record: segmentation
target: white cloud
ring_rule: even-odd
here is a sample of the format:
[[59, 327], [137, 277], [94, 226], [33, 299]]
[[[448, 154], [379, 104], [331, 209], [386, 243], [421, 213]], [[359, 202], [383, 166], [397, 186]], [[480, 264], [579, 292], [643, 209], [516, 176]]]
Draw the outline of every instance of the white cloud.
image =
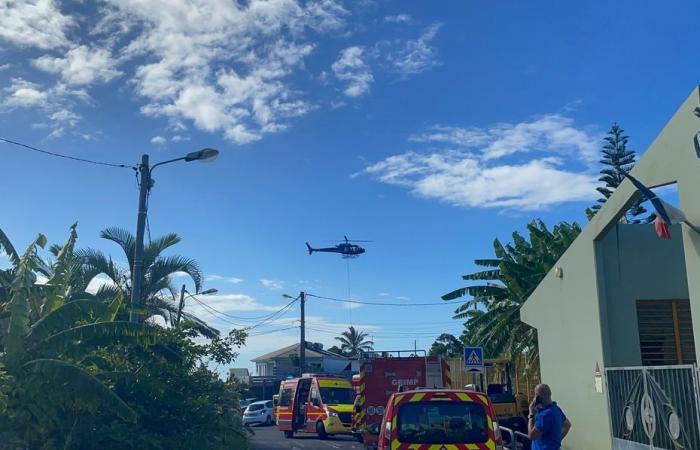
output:
[[403, 14], [385, 16], [383, 21], [390, 23], [403, 24], [407, 24], [412, 22], [412, 18], [410, 14], [401, 13]]
[[385, 292], [381, 292], [377, 294], [378, 296], [383, 297], [389, 297], [392, 295], [389, 293]]
[[37, 84], [25, 80], [21, 78], [16, 78], [11, 80], [10, 86], [4, 89], [5, 97], [3, 104], [10, 107], [45, 107], [49, 102], [49, 94], [45, 91]]
[[266, 288], [276, 290], [282, 289], [284, 287], [284, 283], [281, 280], [267, 279], [264, 278], [259, 280], [262, 285]]
[[302, 5], [293, 0], [257, 1], [242, 3], [211, 0], [190, 3], [183, 0], [141, 1], [134, 0], [116, 3], [123, 17], [139, 25], [140, 33], [125, 50], [126, 57], [144, 57], [146, 61], [136, 69], [134, 82], [137, 94], [146, 101], [141, 111], [148, 115], [190, 120], [200, 129], [211, 132], [222, 132], [227, 138], [239, 143], [255, 141], [264, 134], [285, 130], [287, 119], [308, 113], [314, 106], [303, 100], [285, 79], [303, 65], [303, 61], [314, 49], [307, 36], [309, 30], [321, 33], [342, 28], [347, 13], [337, 2], [326, 0], [306, 2]]
[[240, 278], [236, 277], [229, 277], [218, 275], [209, 275], [205, 277], [206, 282], [207, 281], [219, 281], [233, 284], [237, 284], [243, 282], [244, 280]]
[[187, 136], [177, 135], [175, 135], [171, 137], [171, 142], [177, 143], [180, 142], [188, 141], [191, 139]]
[[152, 138], [151, 138], [150, 142], [155, 145], [163, 145], [166, 143], [166, 139], [162, 136], [156, 136]]
[[73, 111], [77, 103], [84, 104], [91, 102], [89, 96], [83, 89], [71, 88], [64, 84], [58, 83], [52, 87], [46, 88], [38, 84], [19, 78], [10, 79], [10, 85], [2, 90], [4, 97], [0, 101], [0, 111], [5, 110], [9, 111], [20, 108], [31, 109], [39, 109], [45, 113], [51, 124], [38, 124], [40, 128], [48, 127], [53, 128], [49, 137], [57, 137], [63, 135], [66, 129], [74, 127], [82, 117]]
[[408, 139], [414, 142], [427, 143], [442, 143], [465, 148], [478, 149], [486, 160], [501, 158], [519, 152], [529, 152], [542, 151], [560, 154], [564, 156], [573, 154], [574, 158], [593, 162], [598, 160], [600, 136], [589, 130], [575, 127], [573, 119], [557, 114], [549, 114], [529, 121], [513, 124], [500, 124], [487, 128], [479, 128], [475, 127], [465, 128], [441, 126], [434, 126], [424, 133], [412, 136]]
[[56, 3], [52, 0], [19, 0], [0, 2], [0, 39], [8, 41], [13, 44], [26, 47], [36, 47], [42, 49], [53, 49], [69, 46], [69, 41], [66, 35], [66, 31], [75, 24], [71, 17], [62, 14]]
[[[217, 294], [213, 295], [202, 296], [200, 300], [216, 310], [226, 313], [233, 312], [242, 312], [267, 311], [272, 312], [280, 310], [285, 305], [266, 305], [259, 302], [249, 295], [243, 294]], [[191, 303], [187, 302], [189, 311], [203, 309], [204, 307], [195, 302]]]
[[352, 303], [346, 302], [344, 303], [343, 304], [343, 308], [349, 310], [361, 308], [363, 305], [364, 304], [356, 303]]
[[313, 52], [319, 35], [343, 30], [348, 13], [339, 0], [257, 0], [242, 2], [215, 0], [117, 0], [107, 3], [99, 2], [95, 5], [96, 13], [74, 36], [65, 34], [76, 24], [71, 17], [63, 14], [54, 0], [25, 0], [0, 3], [0, 38], [18, 46], [29, 46], [52, 51], [33, 60], [35, 68], [55, 75], [67, 86], [87, 86], [108, 82], [126, 73], [138, 100], [142, 102], [140, 111], [147, 116], [163, 117], [172, 123], [192, 122], [199, 130], [216, 133], [238, 143], [253, 142], [266, 134], [284, 131], [292, 118], [304, 115], [316, 108], [293, 84], [292, 75], [304, 70], [304, 59]]
[[416, 39], [406, 41], [396, 50], [389, 53], [387, 60], [392, 70], [404, 77], [418, 74], [430, 69], [441, 64], [437, 58], [436, 50], [431, 46], [431, 42], [434, 38], [441, 27], [441, 23], [435, 23], [426, 28], [420, 37]]
[[[436, 199], [456, 206], [524, 210], [538, 210], [566, 202], [591, 200], [596, 195], [597, 177], [590, 165], [594, 159], [599, 136], [587, 130], [574, 127], [572, 119], [552, 114], [531, 121], [514, 124], [501, 124], [488, 128], [459, 128], [439, 126], [431, 128], [425, 133], [411, 137], [412, 142], [428, 143], [433, 146], [443, 144], [448, 147], [431, 149], [425, 152], [410, 151], [391, 156], [366, 168], [364, 172], [385, 183], [405, 187], [417, 196]], [[513, 160], [516, 153], [534, 154], [529, 161]]]
[[92, 48], [85, 45], [81, 45], [69, 50], [64, 57], [53, 57], [45, 55], [32, 61], [33, 65], [43, 71], [60, 75], [61, 79], [69, 85], [86, 85], [107, 82], [122, 74], [116, 69], [117, 61], [113, 59], [110, 50], [103, 48]]
[[0, 64], [0, 71], [6, 70], [6, 69], [10, 68], [10, 64], [8, 63], [4, 64]]
[[90, 281], [86, 289], [87, 292], [93, 294], [97, 293], [99, 289], [103, 286], [113, 286], [114, 282], [105, 275], [98, 275]]
[[336, 77], [342, 81], [347, 82], [347, 86], [344, 91], [345, 95], [351, 97], [359, 97], [369, 92], [370, 86], [374, 79], [369, 66], [363, 59], [365, 51], [364, 47], [353, 46], [343, 50], [338, 58], [332, 65], [332, 69]]

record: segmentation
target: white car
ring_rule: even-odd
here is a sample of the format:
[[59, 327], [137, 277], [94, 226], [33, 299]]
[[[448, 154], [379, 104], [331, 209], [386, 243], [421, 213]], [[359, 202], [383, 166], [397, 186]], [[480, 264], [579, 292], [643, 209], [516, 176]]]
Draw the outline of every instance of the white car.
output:
[[261, 424], [270, 425], [274, 424], [274, 409], [272, 400], [262, 401], [254, 402], [247, 406], [242, 418], [243, 425]]

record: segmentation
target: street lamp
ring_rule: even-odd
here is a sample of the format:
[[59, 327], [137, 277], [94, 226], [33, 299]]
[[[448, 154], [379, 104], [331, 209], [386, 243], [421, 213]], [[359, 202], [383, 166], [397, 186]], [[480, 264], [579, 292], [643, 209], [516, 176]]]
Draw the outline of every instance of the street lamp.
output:
[[207, 162], [213, 161], [219, 154], [218, 150], [207, 148], [197, 151], [189, 153], [183, 157], [167, 160], [156, 164], [151, 167], [149, 164], [149, 155], [146, 154], [142, 155], [141, 163], [138, 168], [140, 175], [138, 213], [137, 220], [136, 237], [132, 273], [132, 284], [130, 322], [138, 322], [138, 314], [132, 308], [140, 304], [143, 276], [143, 264], [144, 236], [147, 213], [147, 202], [148, 194], [153, 185], [152, 172], [156, 167], [174, 162], [183, 160], [186, 162], [194, 161]]
[[[181, 289], [179, 306], [178, 307], [178, 311], [176, 320], [176, 324], [179, 324], [181, 317], [182, 311], [184, 307], [185, 293], [187, 293], [189, 297], [194, 297], [194, 294], [189, 293], [186, 289], [186, 285], [183, 284]], [[214, 288], [200, 292], [196, 295], [212, 295], [218, 293], [218, 290]]]

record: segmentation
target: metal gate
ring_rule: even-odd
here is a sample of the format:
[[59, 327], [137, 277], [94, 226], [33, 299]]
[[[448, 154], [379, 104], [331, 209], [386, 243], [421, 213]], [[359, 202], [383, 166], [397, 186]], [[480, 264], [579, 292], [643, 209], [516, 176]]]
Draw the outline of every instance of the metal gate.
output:
[[675, 365], [673, 366], [655, 366], [616, 368], [606, 368], [606, 381], [614, 450], [658, 449], [656, 450], [700, 449], [700, 411], [697, 367], [693, 365]]

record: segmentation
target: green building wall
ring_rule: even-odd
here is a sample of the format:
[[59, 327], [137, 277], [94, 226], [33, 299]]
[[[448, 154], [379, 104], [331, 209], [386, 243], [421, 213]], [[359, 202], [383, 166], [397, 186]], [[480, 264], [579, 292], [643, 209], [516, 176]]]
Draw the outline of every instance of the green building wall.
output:
[[[627, 346], [634, 333], [630, 330], [618, 330], [622, 344], [612, 347], [608, 331], [617, 324], [616, 310], [610, 315], [606, 301], [608, 287], [605, 281], [610, 276], [610, 261], [605, 262], [605, 244], [597, 245], [607, 238], [618, 222], [621, 215], [639, 196], [630, 182], [625, 181], [613, 194], [555, 266], [561, 268], [561, 279], [553, 269], [528, 299], [521, 311], [521, 319], [538, 329], [542, 380], [552, 386], [554, 395], [573, 423], [573, 427], [563, 446], [567, 450], [610, 450], [612, 445], [606, 394], [596, 392], [594, 374], [596, 363], [603, 369], [615, 359], [632, 361], [634, 356]], [[632, 173], [650, 188], [677, 182], [681, 209], [685, 212], [691, 223], [700, 225], [700, 160], [694, 145], [694, 138], [700, 129], [700, 119], [693, 112], [700, 104], [700, 93], [696, 87], [640, 159]], [[674, 240], [682, 245], [687, 281], [687, 296], [690, 300], [696, 350], [700, 348], [700, 235], [683, 224], [682, 230], [672, 229]], [[612, 290], [626, 292], [627, 281]], [[630, 292], [627, 297], [647, 295], [643, 292]]]

